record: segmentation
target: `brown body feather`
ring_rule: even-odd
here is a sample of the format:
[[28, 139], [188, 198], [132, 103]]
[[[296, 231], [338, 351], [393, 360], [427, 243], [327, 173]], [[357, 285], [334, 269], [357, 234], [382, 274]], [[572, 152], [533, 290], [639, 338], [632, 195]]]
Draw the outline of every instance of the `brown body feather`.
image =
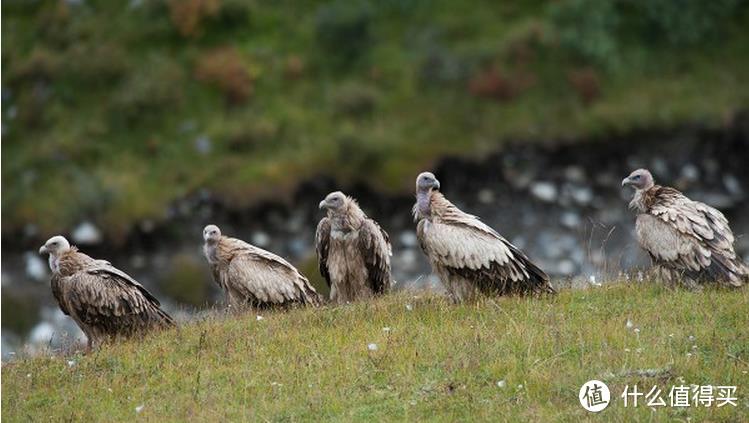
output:
[[463, 212], [450, 202], [439, 191], [419, 192], [421, 197], [414, 208], [414, 215], [418, 221], [417, 234], [420, 245], [451, 296], [458, 301], [473, 297], [478, 294], [495, 295], [541, 293], [555, 293], [548, 277], [542, 270], [529, 260], [527, 256], [501, 236], [474, 216]]
[[73, 318], [88, 338], [90, 348], [96, 346], [108, 339], [125, 338], [140, 334], [150, 329], [171, 327], [175, 325], [173, 319], [161, 309], [159, 301], [154, 297], [140, 284], [131, 277], [104, 260], [95, 260], [73, 248], [59, 255], [56, 259], [56, 269], [53, 273], [51, 281], [52, 292], [63, 312]]
[[392, 284], [390, 259], [392, 250], [388, 234], [373, 220], [367, 217], [352, 198], [346, 197], [344, 207], [331, 213], [319, 222], [316, 233], [315, 241], [320, 273], [324, 277], [331, 289], [331, 300], [338, 303], [343, 303], [363, 299], [389, 291]]

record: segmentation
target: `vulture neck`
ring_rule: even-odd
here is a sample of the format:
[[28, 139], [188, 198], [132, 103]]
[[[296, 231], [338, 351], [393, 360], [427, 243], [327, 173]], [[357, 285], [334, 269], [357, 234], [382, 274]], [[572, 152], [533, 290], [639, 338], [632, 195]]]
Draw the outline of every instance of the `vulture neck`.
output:
[[415, 209], [417, 219], [427, 219], [431, 217], [431, 208], [432, 193], [431, 189], [427, 190], [419, 190], [417, 193], [417, 201]]
[[218, 256], [218, 242], [216, 241], [210, 242], [212, 241], [206, 241], [204, 245], [204, 253], [209, 263], [214, 264], [219, 261]]
[[[79, 253], [75, 247], [71, 247], [71, 249], [60, 254], [54, 259], [54, 266], [53, 271], [63, 276], [70, 276], [84, 269], [90, 264], [95, 263], [93, 259], [85, 254]], [[50, 264], [51, 268], [53, 261], [52, 256], [50, 256]]]
[[651, 205], [657, 186], [653, 186], [646, 189], [639, 189], [635, 191], [633, 198], [629, 204], [629, 208], [637, 211], [640, 213], [646, 213]]
[[339, 212], [332, 215], [331, 218], [333, 225], [333, 229], [343, 232], [349, 232], [360, 228], [363, 221], [366, 217], [359, 207], [355, 203], [350, 203], [345, 206], [345, 208]]

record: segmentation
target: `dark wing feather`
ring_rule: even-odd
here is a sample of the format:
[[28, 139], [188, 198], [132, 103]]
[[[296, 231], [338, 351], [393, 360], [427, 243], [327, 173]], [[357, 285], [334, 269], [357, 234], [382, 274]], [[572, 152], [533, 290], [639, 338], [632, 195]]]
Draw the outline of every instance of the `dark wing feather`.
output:
[[139, 283], [123, 272], [107, 264], [97, 263], [98, 264], [81, 271], [69, 277], [67, 283], [67, 299], [72, 311], [83, 323], [101, 328], [111, 335], [132, 335], [140, 331], [154, 327], [169, 327], [175, 325], [173, 319], [159, 307], [159, 302]]
[[373, 219], [365, 219], [359, 230], [359, 249], [366, 266], [372, 290], [376, 293], [383, 293], [389, 290], [391, 283], [391, 274], [390, 257], [392, 254], [392, 250], [388, 235]]
[[331, 282], [330, 275], [327, 263], [330, 243], [331, 224], [330, 219], [326, 217], [321, 219], [317, 227], [315, 238], [315, 244], [318, 260], [318, 265], [320, 273], [326, 281], [329, 287], [331, 286]]
[[65, 300], [64, 295], [63, 289], [64, 277], [63, 277], [56, 273], [53, 273], [51, 280], [51, 288], [53, 295], [57, 302], [60, 308], [65, 315], [70, 315], [67, 303]]

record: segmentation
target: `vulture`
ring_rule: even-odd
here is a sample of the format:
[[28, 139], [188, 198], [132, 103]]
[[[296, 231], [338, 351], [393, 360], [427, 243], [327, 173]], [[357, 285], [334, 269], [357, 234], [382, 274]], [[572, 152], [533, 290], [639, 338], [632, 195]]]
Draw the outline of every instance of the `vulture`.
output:
[[730, 287], [739, 287], [746, 283], [749, 278], [749, 269], [737, 256], [733, 248], [734, 237], [727, 220], [721, 212], [703, 203], [691, 200], [674, 188], [655, 185], [652, 174], [647, 169], [637, 169], [622, 181], [622, 187], [629, 186], [634, 187], [634, 195], [628, 206], [637, 213], [636, 222], [636, 234], [639, 244], [649, 255], [654, 265], [666, 282], [673, 283], [682, 283], [689, 287], [696, 288], [706, 283], [715, 283]]
[[422, 249], [430, 261], [433, 269], [437, 273], [452, 299], [458, 302], [484, 295], [530, 294], [551, 293], [555, 292], [549, 281], [549, 277], [521, 251], [475, 216], [465, 213], [453, 204], [439, 191], [440, 183], [431, 172], [423, 172], [416, 179], [416, 203], [413, 209], [414, 218], [417, 222], [417, 238]]
[[131, 337], [142, 334], [148, 330], [175, 327], [175, 322], [166, 312], [161, 309], [159, 301], [137, 281], [105, 260], [97, 260], [79, 251], [62, 236], [53, 236], [40, 248], [39, 253], [49, 255], [49, 265], [52, 271], [51, 284], [52, 292], [61, 310], [72, 318], [87, 336], [89, 350], [97, 347], [107, 340]]
[[203, 250], [210, 267], [214, 282], [224, 291], [228, 305], [240, 310], [249, 307], [255, 309], [282, 308], [294, 305], [311, 305], [316, 306], [320, 304], [320, 296], [305, 276], [284, 259], [272, 253], [235, 238], [224, 236], [216, 225], [207, 225], [203, 231], [204, 245]]
[[330, 287], [330, 299], [339, 304], [367, 298], [389, 291], [392, 284], [390, 259], [392, 250], [388, 234], [362, 211], [355, 200], [339, 191], [328, 194], [318, 207], [326, 210], [326, 215], [319, 223], [316, 231], [315, 242], [320, 272]]

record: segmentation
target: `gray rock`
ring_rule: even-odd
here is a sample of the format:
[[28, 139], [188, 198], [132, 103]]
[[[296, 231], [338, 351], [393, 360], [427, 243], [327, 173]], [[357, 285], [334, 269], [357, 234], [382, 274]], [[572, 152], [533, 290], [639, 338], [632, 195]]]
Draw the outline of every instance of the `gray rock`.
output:
[[565, 275], [570, 275], [574, 274], [576, 270], [576, 266], [574, 262], [570, 260], [564, 259], [559, 262], [556, 270], [558, 274]]
[[587, 206], [592, 202], [593, 198], [593, 193], [592, 189], [586, 186], [576, 186], [570, 188], [570, 194], [575, 202], [580, 205]]
[[686, 181], [691, 183], [696, 181], [699, 179], [700, 173], [699, 169], [695, 164], [689, 163], [682, 167], [680, 178], [681, 177]]
[[727, 191], [733, 196], [738, 198], [742, 198], [744, 194], [743, 190], [739, 181], [734, 175], [730, 174], [725, 174], [723, 177], [723, 183]]
[[102, 235], [99, 229], [92, 223], [88, 221], [85, 221], [77, 226], [73, 231], [71, 235], [73, 241], [77, 244], [88, 245], [92, 245], [99, 244], [102, 240]]
[[570, 229], [577, 229], [581, 223], [581, 219], [578, 213], [571, 211], [566, 211], [561, 215], [560, 220], [561, 224], [566, 227]]
[[477, 197], [479, 202], [483, 204], [492, 204], [495, 200], [495, 195], [493, 191], [489, 189], [485, 188], [486, 189], [481, 189], [478, 193]]
[[583, 183], [586, 179], [586, 175], [584, 169], [581, 167], [576, 165], [567, 166], [564, 170], [564, 175], [565, 179], [571, 182], [579, 183]]
[[410, 248], [417, 246], [418, 240], [416, 234], [412, 231], [404, 231], [400, 233], [399, 238], [400, 243], [405, 247]]
[[539, 181], [532, 183], [530, 189], [532, 195], [537, 199], [544, 202], [555, 202], [558, 196], [557, 187], [553, 183], [546, 181]]
[[203, 155], [209, 154], [212, 150], [212, 142], [210, 138], [204, 135], [200, 135], [202, 136], [197, 137], [194, 142], [194, 146], [197, 152]]
[[45, 344], [49, 344], [56, 331], [54, 326], [50, 322], [44, 321], [35, 326], [31, 331], [29, 337], [29, 341], [33, 344], [40, 345]]
[[38, 253], [32, 252], [24, 252], [25, 269], [26, 275], [30, 278], [37, 281], [46, 281], [48, 278], [48, 263], [40, 257]]
[[267, 247], [270, 243], [270, 238], [268, 234], [262, 231], [257, 231], [252, 234], [251, 239], [253, 244], [259, 247], [263, 248]]

